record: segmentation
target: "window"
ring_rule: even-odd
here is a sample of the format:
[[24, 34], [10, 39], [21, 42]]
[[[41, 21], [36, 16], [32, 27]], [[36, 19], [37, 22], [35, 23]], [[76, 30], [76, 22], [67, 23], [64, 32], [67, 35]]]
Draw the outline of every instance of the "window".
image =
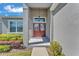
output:
[[33, 22], [46, 22], [45, 18], [35, 18], [34, 17]]
[[23, 21], [21, 20], [10, 20], [9, 22], [10, 32], [23, 32]]
[[17, 24], [17, 32], [22, 32], [23, 30], [23, 22], [22, 21], [18, 21]]
[[16, 21], [10, 21], [10, 32], [16, 32]]

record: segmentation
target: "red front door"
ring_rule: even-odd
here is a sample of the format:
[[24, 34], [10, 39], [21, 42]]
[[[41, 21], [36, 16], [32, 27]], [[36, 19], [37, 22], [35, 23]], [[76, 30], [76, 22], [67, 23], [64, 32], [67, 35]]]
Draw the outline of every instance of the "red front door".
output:
[[46, 33], [46, 29], [45, 31], [46, 27], [46, 23], [33, 23], [33, 36], [36, 37], [45, 37], [46, 35], [45, 36]]

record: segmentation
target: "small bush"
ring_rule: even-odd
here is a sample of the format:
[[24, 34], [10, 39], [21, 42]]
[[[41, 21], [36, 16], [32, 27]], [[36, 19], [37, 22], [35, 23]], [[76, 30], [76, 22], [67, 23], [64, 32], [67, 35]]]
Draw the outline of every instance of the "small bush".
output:
[[11, 50], [11, 49], [10, 45], [0, 45], [0, 52], [7, 52]]
[[62, 52], [62, 48], [58, 41], [53, 41], [51, 44], [50, 49], [52, 52], [54, 56], [64, 56], [64, 54]]

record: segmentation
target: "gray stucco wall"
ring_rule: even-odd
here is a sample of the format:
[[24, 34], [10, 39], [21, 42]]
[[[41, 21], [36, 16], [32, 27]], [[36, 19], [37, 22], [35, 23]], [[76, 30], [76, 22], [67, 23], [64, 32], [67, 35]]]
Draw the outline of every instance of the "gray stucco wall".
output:
[[2, 27], [3, 31], [2, 29], [3, 33], [8, 33], [9, 32], [8, 25], [8, 20], [4, 19], [2, 19]]
[[54, 31], [53, 35], [54, 33], [53, 38], [54, 39], [58, 40], [61, 44], [63, 48], [63, 53], [64, 51], [65, 55], [71, 55], [69, 56], [75, 55], [73, 56], [78, 55], [79, 55], [79, 4], [75, 3], [77, 4], [73, 3], [75, 4], [68, 4], [59, 11], [59, 12], [54, 15], [54, 23], [53, 21], [54, 25]]
[[7, 33], [9, 29], [8, 28], [8, 20], [4, 19], [1, 17], [0, 18], [0, 22], [2, 25], [0, 28], [1, 31], [2, 29], [2, 33]]

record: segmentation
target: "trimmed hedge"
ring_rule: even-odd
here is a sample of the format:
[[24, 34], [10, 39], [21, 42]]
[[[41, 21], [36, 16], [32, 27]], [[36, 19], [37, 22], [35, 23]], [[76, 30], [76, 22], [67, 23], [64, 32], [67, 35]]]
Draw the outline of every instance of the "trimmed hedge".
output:
[[13, 41], [18, 40], [22, 42], [23, 39], [23, 35], [21, 34], [0, 34], [0, 41]]
[[11, 46], [9, 45], [0, 45], [0, 52], [7, 52], [11, 50]]

